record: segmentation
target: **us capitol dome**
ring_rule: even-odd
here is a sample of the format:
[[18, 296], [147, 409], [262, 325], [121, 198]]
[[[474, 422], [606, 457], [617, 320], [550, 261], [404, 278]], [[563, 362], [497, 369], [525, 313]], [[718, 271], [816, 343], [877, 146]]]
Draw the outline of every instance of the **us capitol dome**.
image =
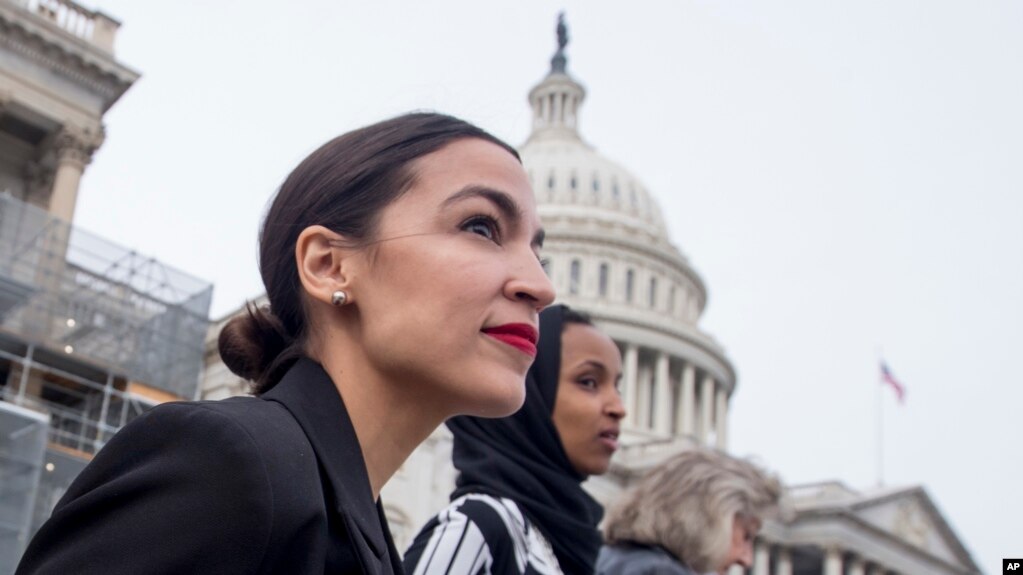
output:
[[620, 466], [634, 467], [643, 456], [693, 442], [726, 449], [729, 400], [736, 387], [736, 372], [719, 344], [697, 325], [708, 301], [705, 283], [686, 258], [670, 240], [659, 203], [635, 175], [598, 152], [579, 133], [580, 110], [586, 95], [584, 87], [568, 73], [564, 48], [568, 41], [563, 24], [559, 24], [559, 46], [547, 75], [528, 94], [533, 113], [532, 133], [519, 150], [537, 198], [540, 215], [546, 230], [545, 254], [549, 259], [548, 271], [561, 302], [590, 313], [622, 349], [624, 373], [621, 389], [628, 414], [622, 425], [630, 432], [623, 438], [623, 451], [615, 458]]

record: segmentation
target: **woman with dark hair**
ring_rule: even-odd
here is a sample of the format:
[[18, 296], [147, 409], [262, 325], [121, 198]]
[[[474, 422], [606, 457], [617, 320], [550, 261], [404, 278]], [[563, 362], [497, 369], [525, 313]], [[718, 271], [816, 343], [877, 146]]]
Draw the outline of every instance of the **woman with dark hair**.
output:
[[607, 545], [601, 549], [597, 565], [597, 575], [695, 575], [714, 572], [724, 575], [734, 564], [750, 569], [753, 557], [753, 542], [764, 519], [778, 514], [782, 492], [780, 482], [750, 462], [705, 448], [695, 448], [676, 455], [656, 466], [611, 508], [604, 527]]
[[345, 134], [317, 149], [287, 177], [265, 216], [260, 239], [260, 268], [270, 305], [231, 320], [220, 335], [220, 353], [229, 369], [253, 382], [254, 397], [160, 405], [134, 421], [112, 439], [72, 485], [26, 551], [18, 573], [88, 574], [275, 573], [396, 573], [402, 570], [378, 498], [382, 486], [410, 454], [440, 423], [455, 415], [506, 416], [523, 404], [525, 375], [536, 353], [538, 314], [555, 296], [537, 257], [543, 235], [527, 177], [513, 149], [469, 123], [438, 114], [410, 114]]
[[459, 473], [451, 504], [426, 524], [405, 555], [406, 572], [414, 575], [438, 573], [475, 574], [591, 573], [602, 541], [597, 526], [604, 510], [580, 485], [588, 476], [606, 473], [618, 444], [619, 424], [625, 413], [617, 387], [621, 374], [621, 356], [615, 343], [582, 314], [558, 304], [543, 311], [540, 317], [540, 345], [537, 357], [528, 374], [526, 403], [516, 414], [500, 420], [458, 416], [447, 423], [454, 436], [453, 461]]

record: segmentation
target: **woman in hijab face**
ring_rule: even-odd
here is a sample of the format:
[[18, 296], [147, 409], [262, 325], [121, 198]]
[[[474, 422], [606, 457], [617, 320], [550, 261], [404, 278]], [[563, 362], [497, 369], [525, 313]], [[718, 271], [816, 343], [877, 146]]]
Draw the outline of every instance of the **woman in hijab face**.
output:
[[604, 511], [580, 486], [589, 475], [604, 474], [618, 445], [619, 424], [625, 413], [617, 387], [621, 374], [621, 356], [612, 339], [595, 327], [585, 315], [558, 304], [541, 312], [538, 355], [528, 374], [526, 402], [520, 411], [502, 420], [462, 416], [447, 421], [454, 437], [453, 462], [460, 472], [450, 505], [427, 523], [405, 555], [406, 572], [414, 574], [443, 573], [465, 574], [592, 573], [602, 539], [596, 527]]

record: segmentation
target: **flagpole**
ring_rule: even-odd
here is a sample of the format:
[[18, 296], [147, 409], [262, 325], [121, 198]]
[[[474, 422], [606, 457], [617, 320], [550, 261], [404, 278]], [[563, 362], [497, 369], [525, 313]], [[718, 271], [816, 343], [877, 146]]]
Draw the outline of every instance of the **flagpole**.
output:
[[[883, 439], [884, 433], [883, 406], [883, 392], [880, 380], [876, 383], [877, 393], [877, 420], [878, 424], [877, 435], [877, 461], [878, 487], [884, 487], [884, 443]], [[876, 369], [880, 370], [883, 359], [880, 347], [878, 347]]]

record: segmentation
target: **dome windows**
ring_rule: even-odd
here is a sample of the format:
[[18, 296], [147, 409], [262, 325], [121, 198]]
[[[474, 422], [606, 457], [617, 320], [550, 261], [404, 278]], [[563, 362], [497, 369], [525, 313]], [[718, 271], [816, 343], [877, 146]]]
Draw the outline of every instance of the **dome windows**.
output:
[[651, 308], [655, 308], [657, 304], [657, 278], [653, 277], [650, 278], [649, 287], [648, 301]]
[[570, 295], [578, 295], [579, 291], [581, 270], [581, 262], [577, 259], [572, 259], [570, 266], [569, 291]]
[[607, 263], [601, 263], [599, 268], [598, 287], [598, 292], [600, 297], [607, 297], [609, 278], [609, 267]]

